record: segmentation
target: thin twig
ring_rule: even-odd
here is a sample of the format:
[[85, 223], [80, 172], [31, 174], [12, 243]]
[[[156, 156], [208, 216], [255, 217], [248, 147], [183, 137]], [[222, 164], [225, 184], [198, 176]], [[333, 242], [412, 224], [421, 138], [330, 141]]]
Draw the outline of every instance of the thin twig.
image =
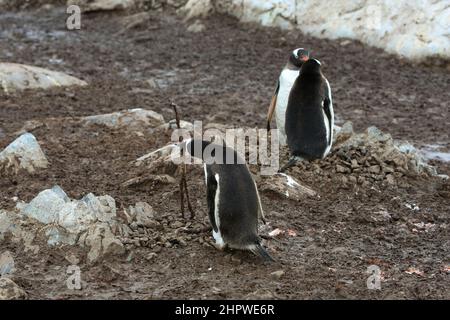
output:
[[[180, 191], [181, 211], [183, 219], [184, 217], [184, 195], [186, 192], [186, 199], [189, 212], [190, 211], [191, 215], [190, 219], [193, 219], [195, 215], [190, 200], [186, 177], [186, 165], [184, 162], [182, 165], [182, 169], [180, 183], [179, 188], [180, 186]], [[176, 123], [178, 129], [181, 129], [180, 121], [180, 117], [178, 111], [178, 105], [171, 101], [171, 105], [175, 113], [175, 117]], [[183, 156], [183, 149], [181, 149], [180, 154], [182, 158]], [[180, 137], [178, 142], [182, 142], [182, 137]]]

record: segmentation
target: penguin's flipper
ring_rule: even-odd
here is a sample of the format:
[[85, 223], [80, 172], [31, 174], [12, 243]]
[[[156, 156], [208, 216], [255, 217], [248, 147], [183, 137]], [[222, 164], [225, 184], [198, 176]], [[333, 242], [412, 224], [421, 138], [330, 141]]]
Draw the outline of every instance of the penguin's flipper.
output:
[[300, 157], [292, 156], [286, 164], [280, 169], [277, 171], [280, 173], [284, 172], [284, 171], [293, 166], [300, 160]]
[[275, 262], [275, 261], [270, 255], [264, 248], [260, 243], [256, 243], [258, 244], [252, 245], [249, 249], [250, 251], [256, 255], [261, 257], [262, 258], [266, 261]]
[[328, 122], [330, 130], [329, 131], [329, 143], [331, 146], [333, 136], [334, 114], [333, 105], [332, 100], [331, 89], [330, 85], [328, 81], [325, 77], [323, 77], [324, 81], [324, 97], [323, 106]]
[[331, 109], [330, 110], [331, 104], [331, 102], [329, 98], [327, 97], [325, 97], [323, 104], [324, 111], [326, 115], [329, 125], [330, 131], [329, 129], [329, 134], [328, 141], [332, 141], [332, 131], [333, 129]]
[[208, 212], [211, 223], [214, 231], [218, 233], [218, 228], [215, 219], [215, 198], [217, 190], [218, 185], [216, 180], [212, 172], [208, 167], [205, 173], [207, 174], [206, 178], [207, 186], [207, 194]]
[[270, 130], [270, 124], [275, 108], [277, 100], [277, 96], [279, 91], [280, 86], [280, 82], [278, 79], [277, 84], [277, 86], [272, 98], [271, 101], [268, 111], [267, 118], [267, 130]]

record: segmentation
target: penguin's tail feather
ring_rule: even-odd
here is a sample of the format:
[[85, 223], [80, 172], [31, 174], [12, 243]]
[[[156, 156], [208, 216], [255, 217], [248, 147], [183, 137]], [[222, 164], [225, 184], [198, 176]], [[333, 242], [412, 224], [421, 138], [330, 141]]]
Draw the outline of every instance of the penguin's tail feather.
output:
[[262, 258], [266, 261], [274, 262], [275, 261], [270, 255], [259, 242], [253, 245], [249, 248], [251, 252], [252, 252], [256, 255], [261, 257]]

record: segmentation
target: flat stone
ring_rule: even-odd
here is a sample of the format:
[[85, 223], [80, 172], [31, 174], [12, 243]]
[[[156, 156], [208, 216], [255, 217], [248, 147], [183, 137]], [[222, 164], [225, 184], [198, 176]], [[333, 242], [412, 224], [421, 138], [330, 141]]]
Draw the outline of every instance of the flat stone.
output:
[[84, 117], [82, 121], [87, 124], [92, 124], [103, 125], [108, 127], [117, 129], [120, 128], [126, 128], [131, 130], [135, 130], [154, 129], [160, 126], [165, 124], [164, 117], [160, 114], [151, 110], [147, 110], [140, 108], [136, 108], [107, 114], [96, 115]]
[[69, 86], [84, 86], [88, 84], [84, 81], [80, 80], [76, 78], [63, 73], [49, 70], [37, 67], [13, 63], [0, 63], [0, 81], [1, 87], [5, 93], [27, 89], [47, 89], [52, 87]]

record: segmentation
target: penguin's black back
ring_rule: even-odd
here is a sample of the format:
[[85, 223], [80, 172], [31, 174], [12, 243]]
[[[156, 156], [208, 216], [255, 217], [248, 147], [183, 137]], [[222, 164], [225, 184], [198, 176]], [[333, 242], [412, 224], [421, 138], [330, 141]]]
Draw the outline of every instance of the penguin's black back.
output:
[[[220, 230], [225, 242], [232, 244], [236, 247], [243, 245], [247, 245], [258, 242], [257, 232], [259, 203], [255, 184], [247, 167], [245, 164], [220, 164], [216, 165], [207, 165], [207, 171], [210, 171], [214, 176], [218, 175], [219, 193], [219, 205], [218, 205], [220, 220]], [[208, 184], [207, 188], [211, 188]]]
[[[217, 224], [214, 217], [216, 192], [219, 192], [219, 200], [218, 204], [220, 227], [221, 234], [225, 242], [231, 245], [235, 248], [240, 248], [245, 249], [248, 245], [260, 243], [257, 234], [258, 223], [259, 201], [255, 184], [246, 164], [239, 164], [235, 162], [232, 164], [226, 164], [224, 159], [216, 159], [218, 163], [206, 164], [207, 199], [211, 223], [215, 231], [218, 231]], [[232, 153], [235, 160], [240, 158], [233, 149], [223, 146], [217, 146], [224, 149], [221, 156], [228, 152]], [[195, 140], [191, 147], [195, 142], [203, 149], [211, 143], [202, 141]], [[193, 155], [199, 152], [188, 147], [188, 151]]]
[[313, 62], [309, 60], [303, 64], [300, 74], [295, 81], [290, 93], [288, 103], [286, 114], [286, 123], [285, 127], [288, 145], [293, 156], [299, 156], [309, 160], [322, 158], [327, 146], [327, 132], [324, 119], [323, 103], [324, 99], [324, 89], [325, 83], [322, 75], [320, 71], [320, 66], [311, 65]]

